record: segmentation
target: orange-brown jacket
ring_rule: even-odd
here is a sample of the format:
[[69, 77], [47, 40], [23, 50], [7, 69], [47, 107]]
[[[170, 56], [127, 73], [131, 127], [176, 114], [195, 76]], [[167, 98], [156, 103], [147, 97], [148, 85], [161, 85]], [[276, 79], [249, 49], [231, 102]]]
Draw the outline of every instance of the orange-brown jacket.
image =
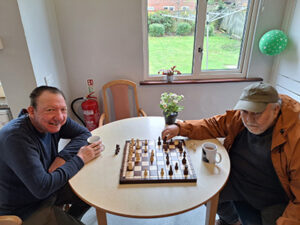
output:
[[[281, 109], [281, 113], [276, 121], [272, 136], [271, 155], [274, 168], [278, 176], [280, 181], [290, 200], [282, 216], [277, 221], [277, 225], [300, 225], [300, 103], [285, 95], [279, 95], [282, 100]], [[224, 142], [224, 146], [229, 152], [236, 136], [245, 128], [242, 121], [240, 111], [236, 110], [231, 111], [227, 111], [224, 115], [215, 116], [207, 119], [195, 120], [191, 120], [182, 122], [178, 122], [181, 136], [186, 136], [192, 139], [203, 139], [225, 137]]]

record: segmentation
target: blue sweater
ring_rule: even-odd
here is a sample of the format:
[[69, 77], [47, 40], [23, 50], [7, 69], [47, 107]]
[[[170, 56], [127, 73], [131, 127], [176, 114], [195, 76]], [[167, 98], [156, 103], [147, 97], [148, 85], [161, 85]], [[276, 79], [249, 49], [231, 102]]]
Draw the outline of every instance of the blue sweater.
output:
[[[73, 176], [82, 168], [84, 164], [80, 157], [76, 155], [80, 147], [87, 144], [86, 138], [91, 135], [89, 131], [69, 118], [59, 132], [53, 134], [49, 133], [40, 133], [34, 128], [28, 116], [24, 115], [10, 122], [0, 130], [0, 215], [9, 214], [14, 214], [23, 217], [39, 206], [41, 201], [47, 198], [52, 194], [64, 186], [72, 176]], [[48, 169], [57, 156], [66, 160], [65, 164], [51, 173], [48, 172]], [[60, 138], [71, 139], [64, 149], [58, 153], [58, 143]]]

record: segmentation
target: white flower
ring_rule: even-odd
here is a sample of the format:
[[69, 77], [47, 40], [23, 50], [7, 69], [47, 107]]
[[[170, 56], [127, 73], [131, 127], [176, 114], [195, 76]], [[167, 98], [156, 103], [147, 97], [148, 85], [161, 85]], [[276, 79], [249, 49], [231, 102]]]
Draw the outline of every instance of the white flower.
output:
[[173, 103], [177, 104], [179, 102], [177, 101], [179, 100], [175, 99], [174, 98]]
[[163, 108], [167, 108], [167, 104], [165, 102], [163, 105]]

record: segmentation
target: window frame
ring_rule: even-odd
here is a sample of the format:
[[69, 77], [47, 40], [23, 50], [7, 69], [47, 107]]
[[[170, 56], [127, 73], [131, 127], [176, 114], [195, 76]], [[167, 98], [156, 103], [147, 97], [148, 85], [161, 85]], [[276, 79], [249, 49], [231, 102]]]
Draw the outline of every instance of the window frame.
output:
[[[254, 0], [250, 1], [249, 6], [247, 18], [248, 22], [245, 27], [243, 45], [240, 58], [240, 65], [238, 69], [226, 70], [217, 70], [201, 71], [201, 64], [196, 62], [201, 62], [203, 55], [203, 50], [200, 54], [196, 49], [200, 48], [204, 49], [204, 31], [206, 19], [207, 0], [198, 0], [197, 9], [196, 26], [195, 31], [195, 37], [200, 37], [194, 41], [194, 53], [192, 69], [192, 74], [176, 75], [174, 75], [176, 80], [218, 79], [219, 78], [223, 79], [230, 78], [247, 78], [248, 76], [250, 60], [250, 57], [253, 47], [255, 36], [254, 36], [256, 27], [259, 9], [261, 4], [261, 0]], [[144, 64], [143, 75], [144, 80], [163, 80], [164, 76], [159, 74], [150, 76], [149, 71], [148, 37], [147, 22], [148, 24], [148, 9], [147, 11], [148, 0], [142, 0], [142, 14], [143, 36], [143, 60]], [[199, 29], [199, 27], [203, 27], [203, 29]]]

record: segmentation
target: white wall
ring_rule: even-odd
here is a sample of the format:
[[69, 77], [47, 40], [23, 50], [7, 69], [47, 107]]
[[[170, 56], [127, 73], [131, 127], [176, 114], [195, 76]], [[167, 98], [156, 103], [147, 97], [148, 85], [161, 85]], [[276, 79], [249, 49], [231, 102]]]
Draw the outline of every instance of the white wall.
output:
[[[88, 0], [84, 1], [78, 0], [54, 0], [57, 16], [58, 26], [60, 31], [64, 58], [67, 72], [70, 76], [70, 83], [71, 95], [73, 99], [87, 94], [86, 79], [92, 77], [95, 81], [95, 89], [100, 96], [101, 86], [109, 81], [122, 78], [132, 80], [138, 83], [143, 79], [143, 53], [141, 0], [112, 0], [108, 1], [104, 0]], [[250, 83], [225, 83], [220, 84], [165, 85], [157, 86], [138, 86], [140, 105], [146, 111], [148, 115], [161, 115], [161, 111], [159, 108], [159, 102], [160, 94], [165, 91], [173, 91], [177, 93], [185, 95], [184, 105], [186, 109], [179, 114], [182, 119], [195, 119], [202, 117], [210, 116], [214, 114], [223, 113], [225, 109], [232, 108], [237, 100], [243, 88]], [[265, 0], [263, 13], [259, 17], [252, 60], [249, 70], [249, 77], [259, 76], [268, 81], [270, 76], [273, 61], [272, 57], [266, 57], [259, 52], [258, 47], [258, 40], [268, 29], [279, 28], [283, 14], [284, 2], [280, 0]]]
[[[141, 0], [84, 0], [41, 0], [19, 0], [21, 12], [36, 80], [35, 81], [21, 24], [16, 0], [1, 0], [1, 32], [13, 30], [12, 36], [16, 38], [15, 43], [5, 50], [0, 52], [0, 56], [6, 59], [1, 61], [0, 80], [9, 87], [8, 100], [18, 108], [23, 104], [27, 104], [29, 92], [38, 84], [42, 84], [44, 75], [50, 76], [55, 85], [64, 90], [71, 99], [87, 95], [86, 79], [91, 78], [95, 79], [95, 89], [99, 97], [102, 85], [109, 81], [122, 78], [132, 80], [138, 83], [143, 79], [143, 52]], [[186, 109], [179, 115], [183, 119], [195, 119], [221, 113], [234, 105], [242, 90], [248, 83], [223, 83], [215, 84], [172, 85], [150, 86], [138, 86], [140, 105], [149, 115], [161, 115], [159, 104], [160, 94], [165, 91], [172, 91], [185, 95], [184, 105]], [[269, 29], [280, 28], [285, 1], [277, 0], [264, 0], [263, 10], [259, 17], [249, 72], [249, 77], [260, 76], [266, 81], [270, 81], [273, 57], [267, 57], [259, 52], [258, 47], [259, 38]], [[21, 91], [17, 88], [21, 96], [14, 102], [12, 93], [16, 90], [11, 74], [7, 73], [8, 68], [14, 74], [23, 75], [24, 79], [18, 79], [18, 85], [23, 87]], [[12, 57], [5, 55], [4, 51], [20, 51], [21, 54]], [[8, 23], [6, 17], [10, 18], [14, 22]], [[17, 59], [22, 54], [22, 61]], [[21, 63], [26, 65], [18, 67]]]
[[278, 65], [274, 65], [276, 68], [275, 74], [276, 76], [275, 82], [277, 90], [281, 93], [286, 94], [290, 96], [300, 102], [300, 47], [300, 34], [299, 30], [300, 22], [300, 2], [295, 0], [289, 0], [289, 7], [286, 11], [287, 16], [287, 20], [284, 26], [286, 30], [288, 37], [288, 44], [286, 50], [279, 55], [278, 62], [277, 60]]
[[[18, 3], [26, 38], [32, 64], [37, 84], [37, 86], [44, 85], [55, 86], [63, 90], [67, 100], [69, 97], [69, 91], [67, 74], [66, 74], [59, 36], [57, 25], [56, 16], [53, 0], [18, 0]], [[45, 83], [45, 77], [47, 81]]]
[[20, 111], [21, 108], [26, 108], [29, 104], [29, 94], [34, 87], [36, 87], [36, 83], [32, 68], [27, 46], [21, 21], [17, 3], [17, 0], [0, 0], [0, 35], [3, 41], [4, 49], [0, 51], [0, 77], [8, 103], [10, 107], [14, 117], [16, 117]]

